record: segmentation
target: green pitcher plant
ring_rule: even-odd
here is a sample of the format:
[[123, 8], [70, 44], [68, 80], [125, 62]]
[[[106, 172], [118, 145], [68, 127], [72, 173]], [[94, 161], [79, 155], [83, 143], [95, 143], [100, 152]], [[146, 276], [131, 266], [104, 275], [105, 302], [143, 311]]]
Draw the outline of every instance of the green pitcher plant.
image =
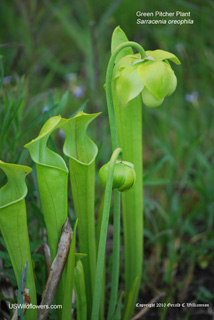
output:
[[[45, 221], [52, 262], [55, 257], [57, 252], [57, 246], [61, 233], [62, 226], [64, 224], [68, 214], [67, 202], [68, 176], [68, 169], [62, 157], [48, 148], [47, 145], [48, 140], [52, 132], [59, 127], [62, 120], [60, 116], [56, 116], [49, 119], [42, 128], [37, 138], [33, 140], [25, 146], [29, 151], [33, 161], [36, 163], [36, 168], [38, 187]], [[57, 294], [57, 303], [64, 305], [63, 304], [63, 297], [65, 277], [65, 273], [64, 271]], [[60, 309], [59, 313], [61, 313]]]
[[[146, 51], [137, 43], [129, 41], [121, 28], [117, 27], [114, 31], [112, 37], [111, 50], [112, 54], [108, 66], [106, 76], [106, 93], [111, 133], [113, 150], [118, 147], [123, 148], [123, 157], [134, 165], [136, 173], [136, 182], [134, 187], [128, 192], [123, 194], [122, 198], [123, 204], [123, 227], [124, 233], [125, 255], [125, 318], [129, 319], [133, 310], [138, 294], [141, 280], [143, 256], [143, 184], [142, 151], [142, 101], [149, 107], [156, 107], [162, 104], [166, 96], [172, 94], [175, 89], [177, 84], [177, 80], [168, 60], [170, 60], [177, 64], [181, 64], [176, 56], [171, 53], [162, 50]], [[133, 302], [130, 309], [129, 293], [133, 291]], [[134, 55], [132, 47], [136, 49], [139, 53]]]
[[[15, 275], [17, 283], [19, 286], [20, 272], [25, 267], [26, 261], [28, 264], [28, 270], [26, 288], [29, 289], [29, 294], [32, 304], [36, 305], [36, 293], [32, 263], [30, 251], [27, 223], [25, 200], [27, 193], [27, 187], [25, 182], [25, 178], [32, 170], [31, 168], [26, 166], [6, 163], [0, 160], [0, 168], [3, 170], [7, 177], [7, 182], [0, 190], [0, 229], [2, 234], [8, 251]], [[35, 309], [29, 309], [26, 314], [25, 319], [28, 320], [36, 320], [37, 317]]]
[[[66, 135], [65, 143], [63, 148], [64, 152], [69, 158], [70, 178], [76, 216], [79, 220], [78, 226], [79, 236], [79, 248], [80, 252], [86, 254], [83, 260], [86, 286], [88, 311], [90, 314], [90, 309], [92, 305], [92, 300], [96, 259], [94, 211], [95, 173], [95, 160], [98, 148], [86, 134], [87, 127], [92, 120], [96, 118], [98, 114], [90, 115], [80, 111], [76, 116], [70, 119], [64, 119], [59, 116], [53, 117], [48, 120], [43, 127], [38, 137], [25, 146], [30, 152], [32, 158], [36, 164], [38, 185], [46, 224], [51, 253], [52, 261], [56, 254], [57, 245], [61, 230], [67, 216], [67, 188], [68, 170], [63, 158], [48, 148], [47, 143], [51, 133], [58, 128], [63, 129]], [[58, 294], [61, 304], [63, 299], [63, 288], [67, 286], [64, 273], [61, 281], [63, 281]]]
[[42, 128], [37, 138], [24, 146], [29, 150], [32, 159], [36, 164], [37, 179], [38, 183], [40, 197], [44, 215], [51, 255], [51, 261], [55, 258], [57, 250], [57, 246], [61, 232], [61, 229], [68, 215], [67, 200], [68, 174], [68, 169], [63, 158], [47, 147], [47, 143], [50, 136], [58, 127], [62, 120], [60, 116], [56, 116], [49, 119]]
[[88, 126], [99, 114], [87, 114], [83, 112], [79, 112], [76, 116], [67, 120], [64, 120], [61, 127], [64, 131], [66, 136], [63, 149], [64, 153], [69, 159], [69, 167], [72, 193], [76, 217], [78, 218], [78, 230], [79, 234], [78, 245], [80, 253], [88, 255], [82, 260], [83, 265], [86, 285], [87, 305], [88, 313], [90, 316], [91, 310], [95, 277], [96, 261], [95, 227], [94, 205], [95, 191], [95, 160], [97, 155], [98, 149], [95, 143], [90, 139], [86, 133]]

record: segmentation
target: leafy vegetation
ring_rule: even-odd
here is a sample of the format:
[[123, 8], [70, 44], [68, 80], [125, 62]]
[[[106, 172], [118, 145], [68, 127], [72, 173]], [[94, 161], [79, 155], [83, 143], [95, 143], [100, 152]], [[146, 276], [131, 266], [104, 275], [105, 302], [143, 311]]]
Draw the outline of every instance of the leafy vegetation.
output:
[[[47, 273], [44, 256], [39, 248], [47, 239], [43, 214], [36, 175], [36, 167], [24, 145], [36, 137], [42, 127], [49, 118], [60, 114], [65, 118], [73, 117], [80, 111], [91, 113], [103, 112], [96, 121], [96, 126], [89, 126], [88, 134], [97, 144], [99, 151], [96, 160], [97, 168], [108, 162], [111, 154], [111, 145], [104, 88], [106, 68], [110, 54], [110, 38], [113, 30], [118, 24], [125, 30], [128, 38], [136, 41], [144, 47], [153, 50], [160, 48], [174, 53], [182, 63], [182, 67], [173, 67], [178, 80], [177, 92], [166, 99], [162, 107], [155, 109], [149, 109], [143, 106], [143, 117], [144, 213], [144, 251], [143, 276], [137, 301], [143, 303], [147, 303], [161, 292], [166, 292], [161, 302], [166, 303], [190, 302], [211, 304], [213, 300], [213, 283], [214, 207], [213, 196], [214, 192], [213, 113], [214, 102], [212, 85], [214, 72], [213, 38], [209, 31], [213, 25], [212, 16], [213, 4], [209, 1], [164, 1], [164, 10], [171, 11], [190, 11], [194, 21], [194, 25], [168, 25], [164, 26], [150, 25], [136, 25], [136, 10], [149, 11], [163, 10], [159, 1], [146, 1], [142, 4], [128, 1], [87, 1], [87, 6], [81, 1], [48, 1], [42, 2], [31, 0], [20, 3], [16, 1], [2, 1], [0, 13], [1, 28], [0, 61], [1, 82], [0, 103], [0, 147], [1, 159], [5, 162], [30, 166], [34, 170], [27, 177], [28, 193], [26, 197], [27, 214], [31, 253], [33, 261], [37, 295], [40, 300], [47, 278]], [[16, 287], [16, 281], [4, 240], [0, 235], [1, 299], [0, 315], [9, 318], [5, 288]], [[200, 319], [203, 311], [203, 319], [210, 319], [209, 310], [205, 308], [162, 308], [149, 309], [143, 319], [174, 319], [175, 312], [183, 319]], [[112, 231], [113, 216], [111, 211], [107, 245], [105, 290], [101, 299], [102, 313], [108, 313], [104, 310], [103, 295], [108, 302], [110, 298], [112, 255]], [[100, 231], [100, 222], [103, 203], [103, 189], [98, 179], [98, 170], [96, 170], [95, 216], [97, 238]], [[124, 250], [120, 251], [120, 262], [117, 315], [124, 304], [121, 293], [125, 290]], [[62, 155], [63, 151], [64, 135], [60, 129], [49, 136], [48, 145], [50, 149]], [[82, 292], [85, 292], [83, 271], [84, 258], [78, 260], [74, 272], [81, 281], [75, 284], [80, 307]], [[74, 197], [68, 185], [69, 191], [68, 214], [73, 228], [75, 223]], [[1, 187], [6, 183], [6, 176], [1, 172]], [[123, 227], [122, 223], [120, 240], [123, 246]], [[10, 295], [8, 301], [16, 301], [15, 295]], [[54, 320], [57, 314], [52, 311], [49, 317]], [[86, 311], [82, 309], [83, 318]], [[135, 313], [141, 311], [137, 307]], [[6, 282], [9, 277], [10, 283]]]

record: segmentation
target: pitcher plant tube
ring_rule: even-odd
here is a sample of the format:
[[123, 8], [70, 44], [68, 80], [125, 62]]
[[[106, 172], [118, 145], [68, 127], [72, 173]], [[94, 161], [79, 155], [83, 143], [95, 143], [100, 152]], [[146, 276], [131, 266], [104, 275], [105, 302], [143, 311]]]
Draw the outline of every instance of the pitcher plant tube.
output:
[[87, 114], [83, 112], [79, 112], [76, 116], [67, 120], [64, 120], [61, 127], [64, 131], [66, 136], [63, 151], [65, 155], [69, 157], [69, 167], [72, 193], [76, 217], [78, 218], [78, 232], [79, 236], [78, 241], [78, 247], [80, 252], [87, 255], [82, 261], [83, 265], [86, 285], [87, 303], [88, 314], [91, 315], [92, 300], [94, 288], [96, 263], [95, 223], [94, 209], [95, 189], [95, 160], [97, 155], [98, 149], [95, 143], [90, 139], [86, 133], [88, 126], [99, 114]]
[[[142, 100], [149, 107], [155, 107], [162, 104], [165, 97], [173, 93], [176, 87], [177, 81], [174, 73], [168, 61], [169, 59], [179, 65], [180, 63], [176, 56], [168, 52], [162, 50], [146, 51], [137, 43], [129, 41], [121, 28], [119, 26], [113, 31], [111, 48], [112, 54], [107, 68], [106, 79], [106, 94], [109, 116], [113, 150], [117, 147], [123, 148], [123, 158], [134, 164], [136, 175], [136, 182], [134, 187], [130, 192], [124, 193], [122, 197], [123, 207], [123, 219], [125, 254], [125, 309], [130, 309], [130, 314], [125, 311], [126, 318], [128, 319], [133, 311], [134, 306], [139, 290], [142, 272], [143, 252], [143, 187], [142, 148]], [[131, 309], [128, 306], [128, 294], [133, 291], [133, 285], [136, 285], [133, 296], [133, 304]], [[139, 51], [139, 54], [133, 55], [132, 47]]]
[[[57, 251], [57, 246], [61, 233], [62, 226], [64, 224], [68, 214], [68, 210], [67, 206], [68, 170], [66, 165], [62, 157], [48, 148], [47, 143], [50, 136], [53, 131], [58, 128], [62, 120], [60, 116], [56, 116], [49, 119], [42, 128], [37, 138], [24, 146], [28, 149], [33, 160], [36, 164], [37, 179], [38, 183], [40, 197], [47, 231], [48, 239], [51, 255], [51, 261], [55, 258]], [[62, 304], [63, 298], [63, 288], [65, 284], [65, 272], [64, 270], [57, 294], [57, 303]]]
[[[26, 263], [28, 264], [28, 270], [26, 288], [29, 289], [29, 294], [32, 304], [37, 305], [36, 293], [33, 270], [31, 258], [27, 224], [26, 208], [25, 203], [25, 198], [27, 194], [27, 187], [25, 181], [25, 176], [33, 170], [27, 166], [5, 163], [0, 160], [0, 168], [3, 170], [7, 177], [7, 183], [0, 190], [0, 229], [2, 234], [8, 251], [15, 275], [17, 283], [19, 286], [20, 273], [23, 269]], [[37, 315], [36, 310], [32, 309], [28, 309], [25, 318], [27, 320], [37, 320]]]
[[42, 128], [37, 138], [24, 146], [29, 150], [32, 159], [36, 164], [36, 168], [39, 191], [43, 212], [48, 235], [48, 240], [51, 253], [51, 261], [55, 258], [57, 250], [57, 246], [61, 233], [61, 229], [68, 215], [67, 204], [68, 169], [62, 157], [48, 148], [47, 145], [48, 140], [52, 132], [59, 127], [59, 124], [62, 120], [60, 116], [56, 116], [49, 119]]

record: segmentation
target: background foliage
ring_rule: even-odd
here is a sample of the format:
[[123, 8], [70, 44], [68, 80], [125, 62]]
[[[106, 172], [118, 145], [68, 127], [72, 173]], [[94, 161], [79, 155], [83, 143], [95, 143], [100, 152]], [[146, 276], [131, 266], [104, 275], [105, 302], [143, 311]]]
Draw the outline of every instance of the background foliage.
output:
[[[139, 301], [145, 303], [161, 292], [165, 292], [166, 296], [162, 301], [174, 303], [181, 302], [212, 303], [214, 299], [213, 287], [214, 265], [213, 255], [214, 237], [214, 169], [213, 135], [214, 119], [212, 115], [214, 106], [213, 89], [214, 76], [213, 29], [213, 17], [212, 12], [214, 5], [211, 0], [199, 1], [154, 1], [104, 0], [40, 1], [36, 0], [10, 1], [2, 0], [0, 6], [0, 63], [1, 81], [0, 104], [0, 151], [2, 161], [31, 165], [34, 173], [28, 179], [28, 217], [31, 246], [35, 267], [37, 291], [40, 295], [45, 284], [46, 274], [43, 254], [33, 252], [45, 241], [44, 223], [36, 181], [35, 170], [27, 151], [22, 146], [37, 135], [41, 127], [48, 118], [59, 113], [68, 117], [83, 109], [87, 112], [102, 112], [94, 127], [89, 130], [89, 134], [96, 142], [99, 148], [97, 168], [110, 159], [111, 147], [104, 88], [106, 67], [110, 54], [110, 40], [113, 29], [118, 25], [125, 31], [129, 39], [139, 42], [147, 51], [159, 48], [172, 52], [181, 60], [182, 66], [174, 68], [178, 81], [178, 87], [175, 93], [158, 109], [143, 108], [144, 144], [144, 179], [145, 245], [144, 273]], [[136, 25], [136, 14], [138, 10], [147, 12], [162, 11], [190, 11], [194, 25]], [[189, 308], [185, 309], [156, 308], [150, 310], [145, 319], [175, 319], [175, 312], [184, 319], [202, 319], [211, 319], [211, 310], [206, 308], [200, 309]], [[0, 237], [1, 296], [6, 291], [5, 276], [15, 285], [15, 280], [2, 237]], [[61, 151], [63, 136], [61, 131], [49, 140], [52, 149]], [[102, 189], [97, 178], [96, 211], [99, 210]], [[70, 194], [69, 205], [70, 219], [74, 221], [73, 202]], [[110, 232], [108, 243], [110, 260], [112, 240]], [[123, 288], [123, 263], [121, 263], [121, 291]], [[1, 185], [5, 184], [5, 176], [1, 174]], [[111, 286], [107, 278], [107, 289]], [[2, 312], [6, 306], [2, 301]]]

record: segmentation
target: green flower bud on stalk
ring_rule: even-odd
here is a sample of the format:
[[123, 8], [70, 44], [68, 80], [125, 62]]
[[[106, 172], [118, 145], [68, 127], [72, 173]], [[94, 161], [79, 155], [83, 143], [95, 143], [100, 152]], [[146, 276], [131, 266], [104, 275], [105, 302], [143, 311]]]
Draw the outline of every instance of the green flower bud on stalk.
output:
[[160, 106], [163, 102], [165, 97], [170, 95], [175, 91], [177, 84], [177, 79], [168, 61], [170, 60], [177, 64], [181, 64], [176, 56], [169, 52], [161, 50], [156, 50], [154, 51], [146, 51], [146, 56], [143, 60], [139, 54], [131, 54], [124, 57], [116, 63], [113, 78], [116, 92], [121, 103], [125, 106], [141, 93], [144, 104], [150, 107], [155, 107]]
[[[130, 190], [135, 184], [136, 178], [136, 176], [133, 164], [129, 162], [117, 160], [115, 166], [113, 181], [113, 189], [117, 189], [122, 192]], [[99, 172], [99, 177], [102, 184], [105, 187], [107, 179], [109, 172], [109, 161], [108, 163], [101, 167], [100, 171]]]

